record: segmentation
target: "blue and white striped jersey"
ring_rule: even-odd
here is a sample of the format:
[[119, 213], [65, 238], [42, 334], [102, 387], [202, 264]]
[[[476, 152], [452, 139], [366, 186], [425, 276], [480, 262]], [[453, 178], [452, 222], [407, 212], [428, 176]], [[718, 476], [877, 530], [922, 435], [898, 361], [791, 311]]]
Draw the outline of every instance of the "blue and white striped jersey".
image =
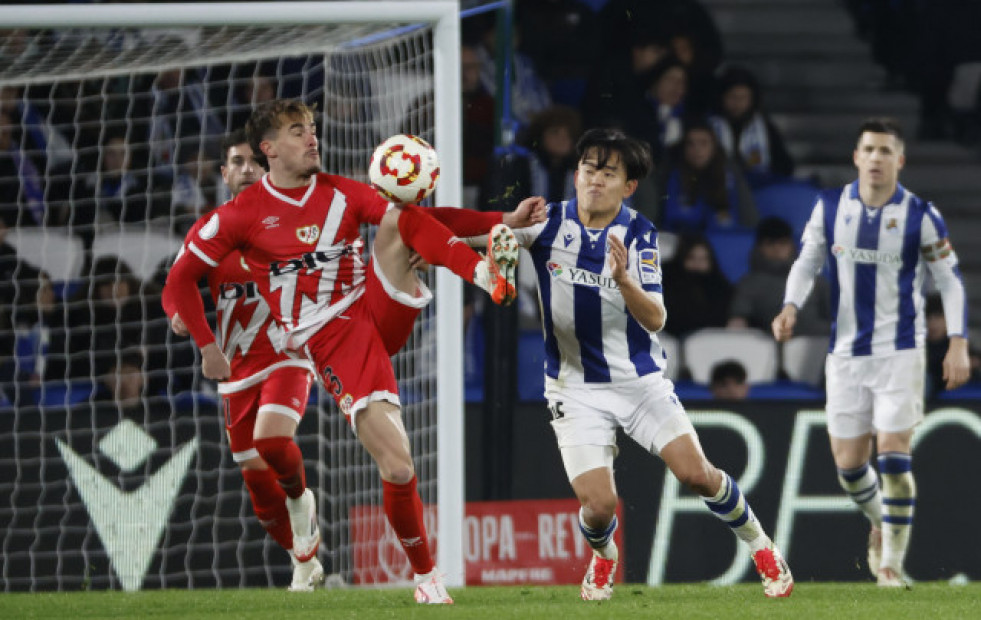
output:
[[611, 234], [621, 239], [628, 250], [628, 271], [644, 290], [661, 301], [662, 286], [655, 227], [650, 221], [624, 204], [612, 223], [603, 229], [587, 229], [578, 217], [576, 200], [549, 204], [547, 221], [531, 227], [513, 230], [517, 239], [531, 254], [538, 278], [546, 356], [546, 381], [554, 381], [562, 385], [604, 385], [661, 371], [666, 366], [666, 357], [655, 335], [644, 328], [629, 314], [619, 288], [610, 275], [606, 240]]
[[814, 277], [828, 260], [833, 320], [829, 352], [845, 356], [885, 355], [896, 351], [925, 346], [925, 329], [923, 288], [924, 264], [931, 272], [942, 297], [949, 334], [967, 336], [966, 298], [954, 251], [949, 242], [945, 223], [936, 208], [899, 185], [889, 202], [880, 208], [868, 208], [861, 202], [857, 181], [842, 188], [821, 192], [803, 235], [803, 249], [788, 278], [785, 302], [801, 307], [809, 292]]

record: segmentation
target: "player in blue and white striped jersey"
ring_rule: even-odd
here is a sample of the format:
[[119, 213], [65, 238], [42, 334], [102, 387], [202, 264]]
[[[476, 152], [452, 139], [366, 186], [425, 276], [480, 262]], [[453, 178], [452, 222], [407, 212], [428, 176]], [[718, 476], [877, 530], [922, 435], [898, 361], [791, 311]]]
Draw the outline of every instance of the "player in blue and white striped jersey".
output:
[[[965, 292], [944, 221], [937, 209], [898, 184], [898, 175], [905, 162], [904, 144], [900, 128], [892, 119], [870, 119], [861, 124], [853, 157], [859, 179], [841, 189], [821, 192], [803, 235], [803, 248], [788, 277], [783, 308], [772, 324], [778, 342], [791, 338], [796, 316], [826, 260], [830, 266], [833, 325], [826, 368], [828, 432], [841, 486], [871, 521], [868, 558], [870, 570], [883, 587], [905, 587], [902, 572], [914, 512], [916, 493], [911, 464], [911, 444], [914, 427], [922, 420], [925, 372], [924, 266], [931, 272], [942, 298], [951, 343], [942, 365], [948, 390], [963, 384], [969, 376]], [[875, 438], [877, 442], [880, 484], [870, 462]]]
[[622, 203], [636, 190], [639, 181], [650, 173], [652, 165], [648, 146], [616, 130], [594, 129], [583, 135], [577, 146], [579, 162], [575, 177], [576, 199], [549, 205], [546, 222], [513, 232], [520, 243], [530, 251], [538, 277], [546, 352], [546, 396], [567, 475], [581, 504], [580, 529], [594, 552], [580, 591], [584, 600], [610, 599], [618, 555], [614, 539], [617, 499], [612, 473], [618, 427], [652, 454], [659, 455], [675, 476], [703, 498], [709, 508], [749, 545], [767, 596], [789, 596], [794, 585], [790, 570], [731, 477], [711, 464], [704, 456], [696, 433], [663, 370], [667, 361], [655, 335], [665, 323], [656, 229], [647, 219]]

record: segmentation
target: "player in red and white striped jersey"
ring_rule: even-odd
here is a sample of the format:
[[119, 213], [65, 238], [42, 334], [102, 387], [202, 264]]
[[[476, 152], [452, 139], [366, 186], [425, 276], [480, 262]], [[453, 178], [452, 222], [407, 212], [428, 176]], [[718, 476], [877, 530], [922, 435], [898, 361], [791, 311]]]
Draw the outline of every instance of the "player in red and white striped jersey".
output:
[[[320, 378], [381, 470], [385, 511], [417, 576], [416, 601], [451, 604], [429, 550], [408, 438], [402, 423], [399, 399], [390, 357], [403, 345], [421, 308], [431, 300], [431, 293], [417, 277], [409, 259], [414, 249], [428, 264], [444, 266], [488, 291], [498, 304], [513, 301], [517, 246], [508, 225], [525, 226], [543, 220], [544, 214], [532, 200], [521, 204], [513, 214], [485, 213], [449, 208], [427, 208], [389, 203], [368, 186], [346, 178], [320, 173], [320, 158], [312, 111], [300, 102], [277, 100], [260, 106], [246, 125], [251, 145], [268, 159], [270, 173], [218, 210], [189, 244], [185, 260], [178, 261], [168, 279], [179, 313], [202, 352], [202, 372], [212, 379], [228, 377], [228, 363], [207, 326], [199, 296], [192, 294], [197, 279], [235, 250], [240, 250], [275, 318], [281, 323], [286, 347], [311, 359]], [[378, 225], [371, 262], [364, 264], [359, 226], [364, 223]], [[486, 260], [458, 239], [491, 231]]]
[[[232, 455], [242, 472], [257, 518], [273, 539], [290, 552], [294, 567], [293, 591], [309, 591], [323, 579], [323, 569], [316, 557], [318, 540], [311, 536], [296, 549], [283, 484], [304, 493], [306, 487], [302, 467], [288, 462], [282, 472], [278, 467], [283, 459], [276, 456], [284, 450], [298, 450], [292, 438], [305, 410], [313, 377], [311, 362], [284, 351], [278, 334], [282, 329], [273, 319], [269, 307], [259, 294], [254, 275], [246, 266], [240, 253], [234, 251], [207, 273], [208, 284], [217, 309], [217, 342], [230, 362], [230, 376], [218, 386]], [[233, 197], [258, 179], [262, 169], [254, 157], [243, 129], [227, 136], [223, 146], [222, 176]], [[175, 332], [184, 335], [188, 333], [177, 311], [172, 288], [166, 287], [162, 301]], [[186, 255], [188, 245], [210, 218], [205, 214], [190, 230], [176, 260]]]

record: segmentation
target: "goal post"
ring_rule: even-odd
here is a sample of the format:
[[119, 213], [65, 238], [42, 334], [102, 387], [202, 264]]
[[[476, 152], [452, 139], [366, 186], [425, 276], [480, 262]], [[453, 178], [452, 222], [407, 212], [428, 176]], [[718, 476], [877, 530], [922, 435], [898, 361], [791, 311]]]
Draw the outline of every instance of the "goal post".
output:
[[[202, 126], [187, 143], [173, 137], [167, 161], [156, 154], [158, 136], [141, 145], [143, 171], [150, 180], [162, 168], [176, 180], [189, 147], [203, 162], [207, 157], [209, 113], [227, 126], [236, 112], [231, 104], [209, 107], [208, 99], [233, 88], [230, 80], [241, 67], [272, 66], [281, 92], [317, 93], [322, 111], [332, 105], [330, 89], [340, 83], [352, 97], [369, 96], [370, 112], [321, 130], [325, 170], [366, 180], [368, 157], [376, 139], [408, 127], [428, 135], [440, 155], [441, 177], [435, 196], [436, 204], [462, 206], [459, 3], [454, 0], [313, 2], [19, 5], [0, 7], [0, 86], [20, 89], [14, 107], [22, 112], [44, 110], [38, 125], [56, 125], [55, 107], [68, 108], [68, 148], [76, 158], [88, 153], [101, 167], [108, 158], [107, 138], [115, 127], [129, 139], [164, 119], [144, 90], [129, 86], [125, 92], [107, 95], [115, 83], [150, 85], [148, 76], [175, 70], [182, 80], [192, 70], [202, 77], [193, 87], [177, 86], [180, 102], [205, 94], [187, 116]], [[193, 555], [208, 552], [186, 541], [185, 533], [202, 545], [212, 535], [216, 554], [230, 542], [221, 538], [228, 531], [263, 537], [243, 499], [237, 527], [221, 511], [222, 497], [199, 501], [179, 495], [158, 506], [180, 520], [153, 532], [73, 522], [70, 536], [43, 502], [52, 500], [43, 477], [47, 459], [57, 459], [71, 481], [54, 491], [66, 512], [97, 510], [78, 484], [79, 478], [103, 485], [108, 475], [97, 466], [111, 461], [120, 478], [112, 483], [131, 500], [145, 489], [132, 479], [142, 469], [148, 479], [173, 464], [188, 463], [182, 488], [204, 488], [210, 472], [193, 473], [196, 467], [214, 466], [231, 489], [230, 457], [204, 454], [201, 437], [175, 446], [164, 467], [132, 456], [134, 446], [159, 443], [132, 425], [99, 426], [92, 421], [88, 456], [72, 445], [72, 406], [92, 404], [100, 377], [92, 370], [86, 399], [67, 394], [57, 404], [44, 403], [44, 396], [9, 402], [12, 419], [1, 428], [20, 451], [29, 435], [31, 463], [17, 462], [17, 451], [0, 455], [0, 493], [37, 502], [38, 515], [28, 515], [14, 502], [0, 508], [0, 520], [12, 524], [4, 534], [2, 589], [70, 589], [82, 583], [135, 590], [146, 585], [248, 584], [256, 571], [273, 580], [268, 568], [243, 567], [236, 580], [215, 567], [202, 569]], [[425, 504], [435, 499], [437, 562], [449, 585], [464, 585], [464, 454], [462, 282], [445, 269], [437, 269], [427, 277], [436, 291], [434, 303], [424, 311], [409, 346], [394, 359], [400, 384], [410, 386], [405, 413]], [[84, 171], [73, 161], [55, 167], [49, 154], [45, 168], [36, 171], [47, 200], [59, 178], [72, 190], [63, 199], [68, 214], [55, 223], [50, 214], [27, 227], [23, 208], [13, 232], [19, 257], [26, 261], [36, 238], [59, 253], [83, 231], [74, 218]], [[178, 185], [146, 182], [146, 206], [164, 201], [162, 233], [159, 216], [111, 229], [93, 223], [81, 263], [91, 266], [94, 248], [136, 230], [143, 249], [181, 236], [172, 201]], [[301, 424], [300, 433], [316, 428], [317, 438], [298, 437], [309, 470], [316, 466], [321, 485], [338, 474], [330, 470], [348, 460], [366, 459], [350, 436], [330, 402], [331, 416], [321, 411], [316, 426]], [[377, 470], [363, 465], [342, 484], [347, 495], [378, 503], [381, 488], [356, 488], [377, 483]], [[109, 565], [115, 575], [92, 581], [89, 576], [45, 575], [35, 566], [43, 555], [45, 565], [62, 571], [62, 554], [72, 555], [68, 567]], [[123, 570], [112, 548], [130, 544], [136, 531], [152, 538], [144, 564], [129, 562]], [[347, 64], [364, 73], [332, 83], [329, 71], [333, 57], [365, 50]], [[289, 566], [267, 540], [258, 552], [240, 544], [228, 553]], [[192, 397], [196, 428], [217, 427], [218, 411]], [[360, 551], [349, 549], [328, 571], [357, 582], [350, 559]], [[80, 265], [58, 282], [63, 293], [88, 286]], [[407, 97], [416, 97], [433, 110], [408, 126]], [[78, 109], [102, 106], [97, 123], [80, 122]], [[53, 252], [39, 251], [38, 266], [50, 271]], [[76, 101], [55, 101], [53, 92], [72, 91]], [[38, 539], [29, 544], [11, 544], [12, 539], [33, 533]], [[335, 536], [349, 537], [355, 524], [344, 522]], [[117, 253], [134, 252], [132, 244], [115, 240]], [[208, 385], [196, 377], [193, 391], [208, 393]], [[21, 156], [30, 137], [25, 129], [19, 139]], [[25, 467], [41, 466], [39, 475], [23, 476]], [[342, 518], [347, 520], [350, 500], [344, 499]], [[14, 393], [28, 393], [26, 386], [15, 383]], [[154, 360], [154, 350], [144, 345], [145, 356]], [[14, 573], [29, 565], [30, 577]], [[38, 93], [47, 93], [48, 100], [31, 100]], [[155, 350], [171, 360], [170, 348]], [[27, 200], [22, 177], [21, 205]], [[172, 435], [181, 422], [170, 420]], [[321, 511], [322, 524], [333, 516]], [[240, 479], [235, 489], [245, 498]], [[74, 389], [66, 373], [62, 383]], [[329, 399], [319, 393], [320, 408]], [[124, 261], [141, 262], [130, 253]], [[77, 302], [91, 310], [93, 301]]]

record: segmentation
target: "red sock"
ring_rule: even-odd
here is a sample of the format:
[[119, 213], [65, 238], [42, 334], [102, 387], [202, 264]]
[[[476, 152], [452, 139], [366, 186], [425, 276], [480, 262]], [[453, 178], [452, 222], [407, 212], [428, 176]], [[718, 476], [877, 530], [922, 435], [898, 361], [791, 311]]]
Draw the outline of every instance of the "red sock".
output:
[[291, 437], [278, 436], [255, 439], [254, 444], [256, 449], [273, 471], [287, 496], [294, 499], [299, 498], [306, 489], [305, 473], [302, 456], [298, 447]]
[[410, 482], [400, 485], [383, 480], [383, 502], [386, 515], [408, 558], [415, 574], [421, 575], [431, 572], [434, 566], [424, 522], [422, 501], [417, 491], [417, 482], [415, 476]]
[[481, 256], [461, 240], [457, 239], [450, 229], [427, 213], [425, 208], [414, 205], [403, 205], [398, 222], [398, 228], [404, 243], [418, 253], [429, 265], [443, 265], [468, 282], [472, 283], [476, 265], [482, 260]]
[[255, 515], [263, 527], [276, 542], [286, 550], [292, 549], [293, 545], [292, 530], [288, 512], [285, 503], [285, 492], [278, 483], [275, 472], [271, 469], [258, 470], [252, 469], [244, 469], [242, 473], [246, 486], [249, 491]]

